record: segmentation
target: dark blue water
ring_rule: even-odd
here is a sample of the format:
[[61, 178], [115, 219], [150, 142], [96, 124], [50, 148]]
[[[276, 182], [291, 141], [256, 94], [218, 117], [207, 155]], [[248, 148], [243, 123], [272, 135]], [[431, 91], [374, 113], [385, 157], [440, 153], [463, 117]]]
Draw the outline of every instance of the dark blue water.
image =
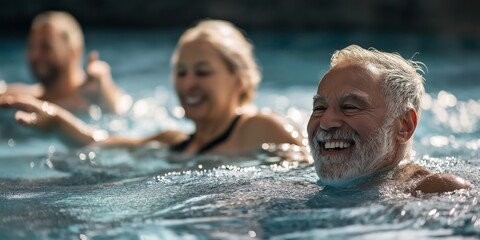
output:
[[[480, 147], [480, 83], [480, 57], [479, 40], [453, 36], [421, 36], [398, 34], [336, 33], [323, 32], [307, 33], [254, 32], [249, 36], [255, 44], [258, 58], [265, 75], [256, 100], [259, 109], [269, 109], [285, 115], [291, 120], [304, 127], [311, 110], [311, 101], [318, 81], [328, 66], [333, 51], [353, 43], [386, 51], [395, 51], [428, 65], [424, 112], [415, 136], [415, 161], [437, 172], [455, 173], [464, 177], [476, 186], [471, 190], [437, 195], [410, 196], [391, 189], [378, 188], [337, 190], [316, 185], [317, 178], [311, 165], [285, 162], [271, 154], [263, 152], [249, 158], [206, 157], [183, 163], [168, 162], [166, 150], [150, 146], [133, 151], [118, 149], [105, 150], [89, 147], [72, 151], [50, 136], [19, 127], [11, 119], [13, 112], [1, 110], [0, 127], [0, 239], [177, 239], [250, 239], [254, 238], [295, 239], [325, 238], [332, 239], [381, 239], [478, 238], [480, 231], [478, 185], [480, 181], [480, 163], [478, 151]], [[82, 116], [89, 122], [113, 132], [133, 136], [141, 136], [172, 128], [192, 131], [192, 124], [179, 118], [177, 100], [171, 87], [169, 59], [181, 31], [137, 31], [96, 29], [86, 32], [88, 50], [98, 50], [102, 58], [111, 64], [114, 78], [134, 99], [134, 105], [126, 117], [110, 116], [92, 109], [90, 116]], [[21, 35], [0, 40], [0, 79], [7, 81], [32, 81], [24, 60], [25, 42]]]

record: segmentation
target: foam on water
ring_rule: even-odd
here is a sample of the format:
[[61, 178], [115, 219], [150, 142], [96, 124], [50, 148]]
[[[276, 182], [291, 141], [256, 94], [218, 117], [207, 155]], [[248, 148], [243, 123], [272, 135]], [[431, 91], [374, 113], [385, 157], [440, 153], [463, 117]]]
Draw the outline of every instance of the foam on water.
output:
[[[480, 222], [477, 218], [478, 210], [478, 193], [476, 189], [441, 195], [425, 195], [414, 197], [393, 191], [380, 192], [376, 189], [326, 189], [315, 184], [316, 176], [311, 166], [286, 163], [248, 167], [222, 166], [214, 169], [172, 172], [145, 179], [131, 179], [91, 185], [53, 186], [48, 183], [26, 186], [22, 184], [2, 186], [4, 192], [0, 205], [0, 211], [10, 217], [2, 217], [2, 226], [28, 232], [39, 237], [45, 231], [50, 238], [63, 239], [82, 234], [92, 239], [140, 237], [145, 234], [160, 237], [167, 233], [173, 236], [248, 238], [249, 231], [253, 231], [259, 237], [275, 237], [279, 239], [308, 238], [312, 236], [339, 238], [349, 237], [396, 236], [414, 236], [409, 234], [432, 237], [479, 234]], [[453, 169], [458, 171], [467, 166], [458, 163]]]

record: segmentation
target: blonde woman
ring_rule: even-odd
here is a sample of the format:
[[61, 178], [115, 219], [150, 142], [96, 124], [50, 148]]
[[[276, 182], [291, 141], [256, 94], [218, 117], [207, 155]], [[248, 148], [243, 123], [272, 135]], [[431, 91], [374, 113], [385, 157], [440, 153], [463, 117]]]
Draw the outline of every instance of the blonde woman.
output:
[[195, 132], [190, 135], [177, 131], [165, 131], [150, 137], [139, 139], [133, 139], [117, 136], [108, 136], [105, 131], [95, 130], [86, 125], [58, 106], [23, 96], [0, 97], [0, 106], [17, 108], [16, 119], [22, 123], [44, 129], [57, 130], [78, 144], [83, 145], [98, 143], [102, 145], [134, 147], [153, 141], [159, 142], [169, 147], [173, 151], [184, 153], [189, 155], [202, 154], [240, 154], [247, 153], [259, 148], [264, 143], [285, 143], [301, 145], [301, 134], [293, 134], [284, 128], [284, 121], [275, 116], [259, 114], [242, 114], [242, 108], [251, 103], [261, 78], [260, 73], [253, 54], [253, 47], [241, 32], [231, 23], [218, 20], [204, 20], [186, 31], [181, 37], [172, 58], [173, 71], [172, 76], [175, 89], [181, 104], [185, 111], [185, 116], [193, 121], [195, 125]]

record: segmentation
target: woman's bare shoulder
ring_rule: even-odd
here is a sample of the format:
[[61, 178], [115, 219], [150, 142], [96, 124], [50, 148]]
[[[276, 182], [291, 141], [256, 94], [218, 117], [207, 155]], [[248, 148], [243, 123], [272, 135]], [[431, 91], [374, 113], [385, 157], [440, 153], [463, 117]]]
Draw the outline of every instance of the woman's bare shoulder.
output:
[[246, 134], [250, 134], [257, 135], [260, 133], [272, 133], [280, 131], [285, 131], [285, 127], [286, 121], [277, 115], [270, 114], [266, 114], [258, 113], [260, 114], [255, 114], [244, 116], [244, 120], [241, 126], [242, 132]]
[[[250, 115], [243, 117], [245, 118], [240, 126], [240, 137], [242, 141], [250, 142], [258, 144], [265, 143], [285, 143], [298, 144], [302, 141], [297, 139], [301, 134], [297, 129], [280, 116], [275, 114], [264, 114], [260, 113], [258, 114]], [[297, 133], [292, 133], [295, 131]]]

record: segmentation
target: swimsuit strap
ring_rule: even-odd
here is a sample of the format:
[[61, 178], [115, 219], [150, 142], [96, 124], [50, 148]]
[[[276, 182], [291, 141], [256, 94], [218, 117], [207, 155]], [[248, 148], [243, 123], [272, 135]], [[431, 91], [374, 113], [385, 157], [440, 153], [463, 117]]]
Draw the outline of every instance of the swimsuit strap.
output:
[[181, 142], [180, 143], [170, 147], [170, 151], [177, 152], [182, 152], [186, 149], [193, 139], [194, 134], [191, 134], [189, 138]]
[[[199, 149], [196, 154], [202, 154], [206, 152], [219, 145], [228, 139], [233, 131], [238, 122], [241, 117], [241, 115], [239, 115], [235, 117], [235, 118], [231, 123], [224, 133], [223, 133], [218, 137], [214, 139]], [[184, 151], [192, 141], [195, 135], [196, 134], [191, 134], [189, 138], [186, 140], [170, 148], [171, 151], [180, 152]]]
[[209, 142], [209, 143], [205, 145], [197, 151], [197, 154], [201, 154], [204, 153], [222, 143], [227, 140], [233, 131], [237, 123], [241, 116], [242, 115], [239, 115], [235, 117], [235, 118], [227, 129], [223, 134]]

